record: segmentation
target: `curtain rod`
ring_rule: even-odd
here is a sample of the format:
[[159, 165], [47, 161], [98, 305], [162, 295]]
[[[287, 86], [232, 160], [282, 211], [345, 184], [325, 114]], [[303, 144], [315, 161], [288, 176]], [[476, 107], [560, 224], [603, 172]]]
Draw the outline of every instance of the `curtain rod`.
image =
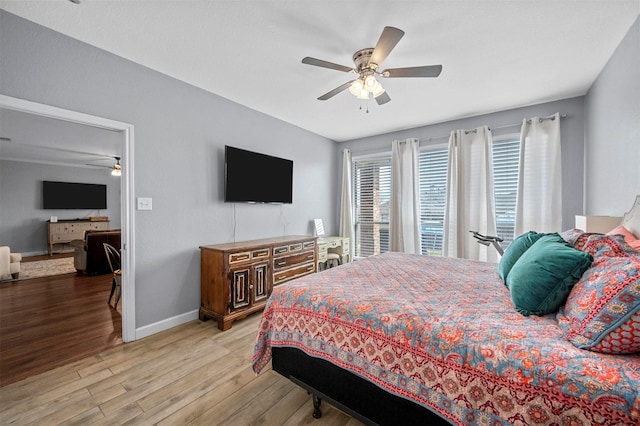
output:
[[[494, 130], [511, 127], [522, 125], [522, 121], [517, 123], [507, 124], [493, 127], [489, 127], [489, 130]], [[423, 138], [419, 139], [420, 142], [425, 141], [430, 141], [436, 139], [440, 139], [449, 138], [451, 134], [439, 136]], [[551, 116], [549, 117], [542, 117], [538, 119], [540, 123], [546, 120], [555, 120], [555, 116]], [[475, 129], [465, 130], [465, 134], [468, 134], [470, 132], [477, 133], [477, 128]], [[566, 113], [563, 113], [558, 116], [562, 119], [568, 118]], [[531, 119], [527, 120], [527, 124], [531, 124]]]

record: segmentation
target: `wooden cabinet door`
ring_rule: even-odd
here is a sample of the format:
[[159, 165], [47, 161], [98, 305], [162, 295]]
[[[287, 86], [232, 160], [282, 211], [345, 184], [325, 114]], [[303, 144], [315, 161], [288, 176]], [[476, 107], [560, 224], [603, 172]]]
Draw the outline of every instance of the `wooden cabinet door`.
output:
[[272, 288], [271, 282], [268, 271], [269, 263], [265, 261], [264, 263], [253, 265], [252, 268], [253, 281], [251, 284], [253, 291], [253, 303], [259, 302], [264, 300], [270, 296]]
[[251, 304], [251, 266], [237, 268], [230, 270], [231, 286], [231, 290], [230, 294], [231, 300], [229, 304], [229, 312], [245, 308]]
[[230, 271], [231, 285], [229, 312], [244, 309], [251, 306], [257, 302], [264, 301], [271, 293], [272, 289], [271, 280], [268, 272], [269, 266], [269, 262], [262, 262], [235, 268]]

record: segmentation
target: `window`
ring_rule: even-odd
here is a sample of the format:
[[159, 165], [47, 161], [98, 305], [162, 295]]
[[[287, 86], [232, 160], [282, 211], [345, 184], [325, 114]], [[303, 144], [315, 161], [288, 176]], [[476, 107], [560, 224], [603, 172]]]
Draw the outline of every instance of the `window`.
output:
[[[355, 224], [355, 239], [354, 244], [356, 257], [365, 257], [389, 251], [389, 211], [391, 180], [391, 154], [377, 157], [353, 160], [353, 184]], [[422, 254], [441, 255], [443, 244], [447, 170], [448, 162], [448, 149], [445, 145], [421, 150], [419, 156], [419, 177], [421, 212], [420, 225]], [[514, 238], [515, 222], [515, 208], [517, 189], [519, 154], [519, 134], [496, 138], [493, 142], [493, 156], [494, 186], [497, 235], [505, 240], [501, 247], [506, 248]]]
[[391, 154], [382, 157], [359, 159], [354, 159], [352, 168], [354, 207], [355, 218], [354, 223], [355, 238], [354, 251], [354, 257], [365, 257], [389, 251], [389, 208], [391, 188]]
[[419, 177], [421, 212], [421, 244], [422, 254], [435, 255], [442, 255], [446, 193], [448, 154], [447, 146], [441, 148], [422, 150], [419, 155]]
[[505, 137], [493, 139], [493, 168], [496, 223], [497, 235], [505, 240], [501, 244], [504, 249], [513, 241], [515, 229], [515, 210], [517, 191], [520, 146], [519, 135]]

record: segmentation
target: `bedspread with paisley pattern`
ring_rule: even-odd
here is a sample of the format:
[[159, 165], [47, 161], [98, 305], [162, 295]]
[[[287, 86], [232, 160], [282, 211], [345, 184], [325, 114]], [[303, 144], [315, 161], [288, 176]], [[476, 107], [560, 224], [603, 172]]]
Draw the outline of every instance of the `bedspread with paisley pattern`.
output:
[[565, 339], [554, 315], [524, 317], [515, 310], [508, 291], [496, 273], [496, 264], [466, 260], [394, 253], [387, 253], [340, 266], [275, 287], [263, 314], [254, 350], [253, 367], [257, 373], [271, 360], [271, 347], [295, 347], [314, 357], [319, 357], [375, 383], [389, 392], [412, 400], [430, 409], [456, 425], [535, 425], [539, 424], [582, 425], [598, 424], [615, 425], [640, 425], [640, 355], [609, 355], [578, 349]]

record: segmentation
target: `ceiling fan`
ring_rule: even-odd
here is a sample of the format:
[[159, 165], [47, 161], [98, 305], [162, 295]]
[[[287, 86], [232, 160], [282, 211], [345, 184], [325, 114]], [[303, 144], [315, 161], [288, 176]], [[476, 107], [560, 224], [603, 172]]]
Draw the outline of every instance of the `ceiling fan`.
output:
[[386, 26], [383, 31], [375, 47], [358, 50], [353, 56], [354, 68], [310, 57], [303, 58], [301, 63], [347, 72], [354, 72], [359, 75], [356, 79], [349, 81], [317, 98], [319, 100], [327, 100], [348, 88], [351, 93], [360, 99], [366, 99], [375, 98], [378, 105], [383, 105], [391, 100], [388, 94], [377, 79], [376, 75], [388, 78], [413, 77], [438, 77], [442, 70], [442, 65], [435, 65], [386, 69], [381, 72], [377, 71], [381, 64], [404, 35], [404, 31], [394, 27]]
[[121, 176], [122, 170], [122, 168], [120, 164], [120, 158], [119, 156], [115, 156], [111, 158], [115, 158], [116, 162], [113, 166], [108, 166], [93, 164], [85, 164], [94, 167], [98, 167], [107, 168], [111, 170], [111, 175], [116, 176]]
[[[9, 144], [32, 150], [46, 150], [61, 153], [67, 153], [93, 157], [106, 158], [113, 158], [117, 162], [112, 166], [107, 166], [96, 164], [85, 163], [86, 166], [107, 168], [111, 170], [111, 174], [115, 176], [121, 176], [122, 169], [120, 162], [121, 157], [82, 151], [71, 149], [62, 148], [36, 144], [26, 143], [22, 142], [18, 143], [15, 142], [9, 137], [0, 136], [0, 142]], [[69, 159], [65, 159], [62, 164], [74, 163], [77, 161], [73, 158]]]

